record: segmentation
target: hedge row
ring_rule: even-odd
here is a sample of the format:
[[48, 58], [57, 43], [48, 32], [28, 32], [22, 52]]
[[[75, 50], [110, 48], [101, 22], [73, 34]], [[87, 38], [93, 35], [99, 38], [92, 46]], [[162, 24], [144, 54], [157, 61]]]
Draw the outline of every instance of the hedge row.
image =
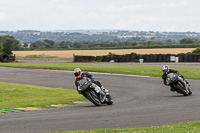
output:
[[140, 59], [143, 59], [143, 62], [171, 62], [171, 56], [176, 57], [178, 57], [178, 62], [200, 62], [200, 54], [193, 54], [189, 53], [185, 54], [182, 53], [178, 54], [174, 55], [176, 54], [142, 54], [142, 55], [134, 53], [130, 53], [132, 54], [119, 55], [115, 55], [97, 56], [75, 56], [74, 62], [112, 62], [139, 62]]

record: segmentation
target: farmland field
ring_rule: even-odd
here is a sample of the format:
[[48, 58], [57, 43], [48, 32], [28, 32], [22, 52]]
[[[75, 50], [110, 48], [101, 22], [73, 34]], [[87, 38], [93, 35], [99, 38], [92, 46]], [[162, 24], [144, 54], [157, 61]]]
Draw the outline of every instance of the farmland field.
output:
[[120, 55], [127, 54], [129, 54], [133, 52], [139, 54], [168, 54], [166, 53], [174, 54], [191, 52], [196, 48], [167, 48], [165, 49], [124, 49], [106, 50], [65, 50], [39, 51], [13, 51], [13, 52], [16, 56], [16, 60], [20, 62], [73, 62], [73, 54], [77, 55], [92, 56], [97, 56], [108, 55], [109, 53], [109, 52]]
[[96, 56], [103, 55], [107, 55], [109, 52], [121, 55], [124, 54], [129, 54], [133, 52], [139, 54], [166, 54], [168, 53], [173, 54], [184, 53], [191, 52], [196, 48], [167, 48], [163, 49], [124, 49], [106, 50], [70, 50], [46, 51], [14, 51], [12, 52], [18, 56], [35, 55], [43, 55], [41, 54], [48, 55], [56, 55], [60, 57], [65, 57], [67, 55], [72, 57], [74, 55], [72, 54], [79, 55], [91, 55]]

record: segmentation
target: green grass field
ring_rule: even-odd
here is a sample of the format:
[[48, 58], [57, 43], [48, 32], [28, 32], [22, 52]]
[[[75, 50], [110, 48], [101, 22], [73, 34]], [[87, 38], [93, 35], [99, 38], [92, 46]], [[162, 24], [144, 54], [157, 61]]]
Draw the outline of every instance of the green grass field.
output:
[[134, 128], [117, 129], [102, 129], [88, 130], [82, 131], [84, 130], [74, 131], [70, 131], [56, 132], [59, 133], [200, 133], [200, 122], [198, 121], [194, 122], [187, 122], [183, 123], [175, 124], [160, 126], [150, 127]]
[[16, 84], [12, 83], [8, 83], [0, 82], [0, 108], [3, 109], [13, 108], [24, 107], [28, 107], [41, 106], [53, 104], [68, 103], [72, 103], [70, 102], [77, 101], [83, 99], [84, 99], [83, 96], [78, 94], [76, 90], [69, 89], [55, 88], [46, 87], [30, 85]]
[[[157, 77], [161, 77], [162, 75], [162, 67], [160, 66], [154, 66], [128, 65], [107, 65], [89, 64], [67, 64], [61, 63], [63, 64], [49, 63], [0, 63], [0, 67], [9, 67], [28, 68], [39, 68], [44, 69], [63, 70], [67, 70], [72, 71], [77, 67], [83, 70], [84, 71], [97, 72], [101, 72], [117, 74], [140, 75], [144, 76]], [[200, 67], [169, 67], [171, 68], [179, 71], [182, 76], [183, 74], [185, 78], [190, 79], [200, 79]]]

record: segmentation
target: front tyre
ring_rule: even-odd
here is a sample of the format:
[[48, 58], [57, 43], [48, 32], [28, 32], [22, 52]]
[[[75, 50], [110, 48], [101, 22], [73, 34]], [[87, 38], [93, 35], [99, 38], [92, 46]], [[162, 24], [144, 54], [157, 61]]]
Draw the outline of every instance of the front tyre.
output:
[[99, 106], [101, 105], [101, 102], [99, 98], [95, 92], [93, 91], [89, 91], [87, 94], [88, 101], [89, 99], [94, 105]]

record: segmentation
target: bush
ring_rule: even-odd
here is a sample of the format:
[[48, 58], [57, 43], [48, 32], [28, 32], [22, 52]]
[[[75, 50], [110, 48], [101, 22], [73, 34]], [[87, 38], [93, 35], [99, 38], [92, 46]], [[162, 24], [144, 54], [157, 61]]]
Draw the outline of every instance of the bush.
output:
[[200, 54], [200, 47], [197, 47], [196, 49], [192, 51], [192, 53], [196, 53]]

